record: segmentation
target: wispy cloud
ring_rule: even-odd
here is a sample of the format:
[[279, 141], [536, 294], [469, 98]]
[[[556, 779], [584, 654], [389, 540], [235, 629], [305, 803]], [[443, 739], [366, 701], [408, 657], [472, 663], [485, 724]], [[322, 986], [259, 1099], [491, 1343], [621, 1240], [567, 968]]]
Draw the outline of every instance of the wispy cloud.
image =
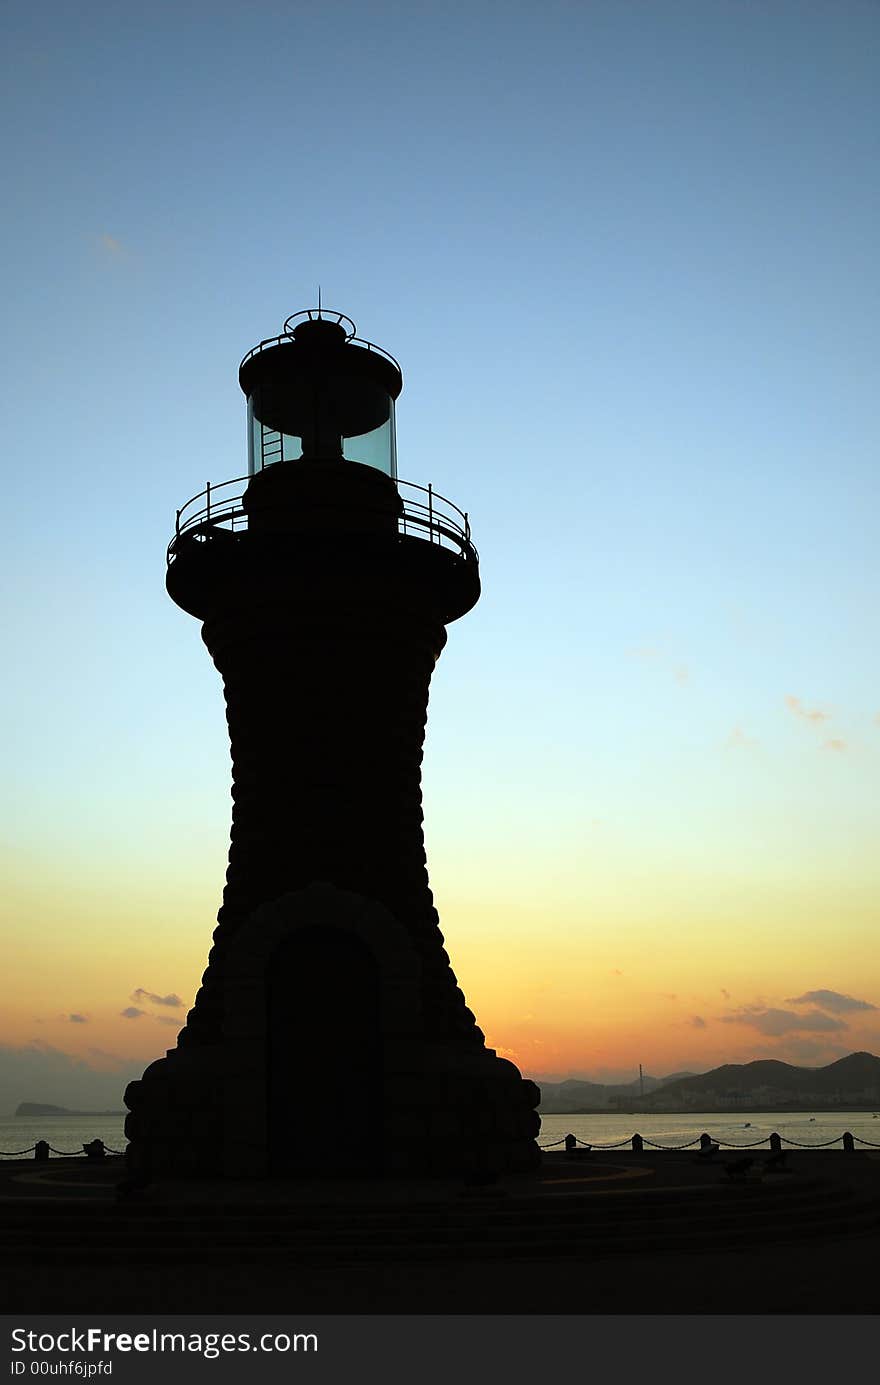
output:
[[691, 1017], [689, 1022], [691, 1026], [697, 1029], [704, 1029], [708, 1027], [705, 1019], [697, 1014]]
[[146, 1012], [138, 1007], [130, 1006], [120, 1012], [121, 1017], [131, 1020], [135, 1020], [143, 1016]]
[[106, 232], [102, 232], [98, 237], [98, 243], [105, 253], [106, 257], [117, 260], [128, 258], [130, 253], [126, 246], [116, 237]]
[[68, 1023], [79, 1024], [83, 1024], [88, 1023], [88, 1017], [78, 1013], [70, 1013], [67, 1017]]
[[152, 1017], [159, 1023], [168, 1026], [172, 1026], [176, 1028], [181, 1028], [181, 1022], [178, 1017], [161, 1015], [156, 1015]]
[[793, 715], [810, 723], [817, 724], [830, 720], [830, 713], [817, 708], [808, 708], [799, 697], [792, 695], [786, 695], [784, 700], [786, 705]]
[[664, 672], [669, 673], [680, 686], [686, 686], [690, 680], [690, 669], [686, 664], [676, 661], [665, 651], [659, 647], [649, 646], [638, 646], [630, 648], [627, 652], [628, 657], [653, 666]]
[[732, 729], [725, 742], [725, 748], [735, 748], [750, 749], [758, 746], [759, 742], [756, 738], [751, 737], [747, 735], [741, 724], [737, 723]]
[[150, 992], [143, 988], [138, 988], [131, 994], [131, 999], [139, 1003], [148, 1003], [171, 1008], [181, 1008], [183, 1003], [180, 997], [174, 993], [163, 996]]
[[786, 1003], [793, 1005], [813, 1005], [836, 1014], [842, 1014], [860, 1011], [875, 1011], [879, 1007], [869, 1002], [827, 989], [815, 989], [797, 997], [787, 998]]
[[839, 738], [832, 738], [824, 743], [824, 748], [833, 752], [839, 753], [846, 751], [846, 742]]
[[720, 992], [725, 1000], [730, 1000], [732, 994], [725, 988], [721, 986]]

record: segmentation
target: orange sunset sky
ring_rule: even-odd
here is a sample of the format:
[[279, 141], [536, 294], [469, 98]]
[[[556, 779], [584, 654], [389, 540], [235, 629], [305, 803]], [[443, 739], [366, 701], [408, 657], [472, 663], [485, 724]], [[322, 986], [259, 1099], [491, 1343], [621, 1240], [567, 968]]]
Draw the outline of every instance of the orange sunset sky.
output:
[[[877, 945], [880, 738], [878, 410], [880, 208], [876, 171], [878, 7], [870, 5], [617, 4], [367, 6], [234, 7], [69, 8], [12, 7], [5, 36], [9, 211], [3, 227], [6, 665], [0, 688], [4, 750], [0, 1115], [22, 1100], [118, 1105], [125, 1081], [170, 1046], [198, 987], [222, 891], [230, 816], [228, 749], [221, 688], [195, 625], [164, 594], [165, 551], [177, 508], [205, 487], [245, 472], [245, 404], [235, 374], [243, 353], [318, 295], [403, 362], [397, 450], [401, 477], [435, 488], [469, 513], [484, 583], [478, 608], [453, 626], [432, 687], [423, 779], [429, 871], [452, 964], [488, 1041], [534, 1078], [626, 1079], [767, 1057], [816, 1066], [858, 1049], [880, 1053], [880, 949]], [[320, 1071], [320, 1049], [298, 1055], [303, 1071]]]

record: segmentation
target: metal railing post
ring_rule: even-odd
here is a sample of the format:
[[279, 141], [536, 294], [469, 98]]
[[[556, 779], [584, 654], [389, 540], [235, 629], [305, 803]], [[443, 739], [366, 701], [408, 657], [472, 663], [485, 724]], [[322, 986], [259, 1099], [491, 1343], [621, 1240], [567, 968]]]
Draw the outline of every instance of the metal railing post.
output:
[[432, 543], [433, 541], [433, 503], [432, 484], [429, 482], [428, 489], [429, 528], [429, 538]]
[[211, 486], [210, 480], [206, 484], [206, 492], [207, 502], [206, 518], [209, 523], [210, 521]]

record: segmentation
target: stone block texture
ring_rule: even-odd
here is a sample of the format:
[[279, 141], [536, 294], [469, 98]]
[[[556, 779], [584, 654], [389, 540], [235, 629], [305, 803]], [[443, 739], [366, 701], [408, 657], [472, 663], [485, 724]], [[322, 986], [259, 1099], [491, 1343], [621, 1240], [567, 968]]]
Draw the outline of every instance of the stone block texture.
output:
[[196, 537], [177, 554], [167, 577], [171, 597], [202, 622], [202, 637], [223, 679], [232, 758], [232, 825], [226, 886], [203, 982], [175, 1048], [126, 1091], [131, 1165], [147, 1175], [232, 1176], [501, 1172], [535, 1167], [538, 1089], [488, 1048], [452, 972], [428, 881], [422, 822], [421, 769], [430, 677], [446, 641], [445, 625], [470, 609], [480, 595], [476, 559], [398, 531], [399, 495], [389, 477], [354, 463], [281, 463], [253, 478], [247, 495], [248, 529]]

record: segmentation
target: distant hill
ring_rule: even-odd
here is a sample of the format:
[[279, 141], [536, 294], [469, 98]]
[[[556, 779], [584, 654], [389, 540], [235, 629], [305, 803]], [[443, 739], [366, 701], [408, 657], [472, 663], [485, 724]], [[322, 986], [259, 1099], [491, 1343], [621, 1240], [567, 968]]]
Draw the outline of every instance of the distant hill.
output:
[[90, 1111], [74, 1110], [50, 1104], [21, 1102], [14, 1112], [14, 1116], [27, 1118], [49, 1116], [57, 1117], [110, 1116], [118, 1117], [124, 1115], [125, 1111]]
[[742, 1065], [728, 1064], [704, 1074], [681, 1078], [634, 1100], [633, 1111], [700, 1111], [767, 1108], [822, 1109], [832, 1106], [880, 1109], [880, 1058], [865, 1052], [857, 1052], [818, 1069], [801, 1068], [774, 1060], [759, 1060]]
[[560, 1083], [540, 1082], [541, 1100], [538, 1110], [544, 1114], [573, 1114], [603, 1110], [631, 1110], [642, 1089], [647, 1094], [659, 1090], [669, 1084], [695, 1075], [687, 1072], [679, 1072], [660, 1078], [647, 1075], [626, 1084], [600, 1084], [578, 1079], [568, 1079]]

